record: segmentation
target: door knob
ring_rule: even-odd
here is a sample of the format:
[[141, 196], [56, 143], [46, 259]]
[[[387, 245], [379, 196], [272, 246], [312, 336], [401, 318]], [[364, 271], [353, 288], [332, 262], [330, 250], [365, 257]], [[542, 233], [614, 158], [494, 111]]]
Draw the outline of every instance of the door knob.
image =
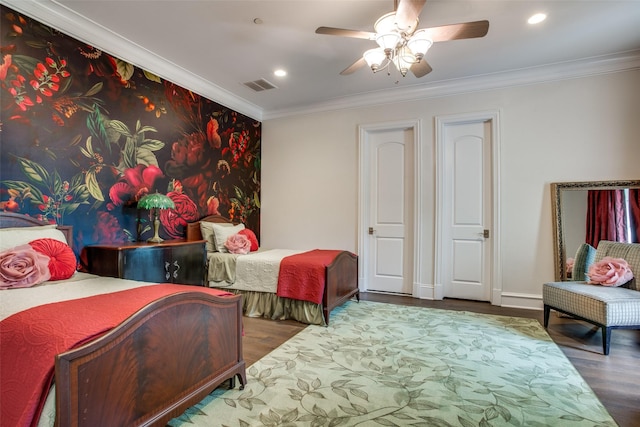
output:
[[373, 227], [369, 227], [368, 229], [368, 233], [369, 235], [373, 235], [375, 230], [374, 231]]

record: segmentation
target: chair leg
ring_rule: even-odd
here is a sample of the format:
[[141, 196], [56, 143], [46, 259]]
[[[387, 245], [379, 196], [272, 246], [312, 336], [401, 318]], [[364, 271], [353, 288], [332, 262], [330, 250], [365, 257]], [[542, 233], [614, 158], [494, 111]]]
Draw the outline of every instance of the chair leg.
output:
[[611, 330], [612, 328], [604, 326], [602, 326], [602, 335], [603, 351], [604, 355], [609, 355], [610, 350]]
[[551, 307], [545, 304], [544, 307], [544, 328], [546, 328], [548, 327], [550, 312]]

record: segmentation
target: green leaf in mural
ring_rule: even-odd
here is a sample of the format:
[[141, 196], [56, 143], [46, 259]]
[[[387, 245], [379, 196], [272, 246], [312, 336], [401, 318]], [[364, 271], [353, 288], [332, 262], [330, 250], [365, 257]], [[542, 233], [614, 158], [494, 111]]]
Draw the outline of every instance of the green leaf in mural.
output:
[[157, 151], [161, 149], [165, 146], [165, 143], [159, 140], [151, 139], [145, 139], [141, 145], [140, 144], [140, 148], [143, 148], [152, 151]]
[[107, 132], [107, 131], [104, 125], [105, 121], [99, 109], [94, 104], [94, 109], [91, 114], [88, 115], [86, 120], [87, 126], [89, 130], [98, 140], [103, 141], [107, 152], [111, 154], [111, 147]]
[[157, 82], [158, 83], [162, 83], [162, 81], [160, 77], [148, 71], [144, 70], [143, 69], [143, 73], [146, 78], [151, 81]]
[[44, 49], [48, 47], [48, 44], [43, 41], [33, 40], [29, 40], [24, 43], [30, 47], [38, 49]]
[[[145, 132], [157, 132], [157, 130], [155, 127], [149, 126], [141, 126], [143, 127], [138, 126], [136, 132], [137, 133], [139, 134]], [[138, 124], [139, 126], [139, 121]]]
[[122, 121], [116, 120], [112, 120], [109, 122], [109, 126], [120, 134], [125, 136], [128, 137], [132, 137], [132, 135], [128, 127]]
[[137, 163], [136, 154], [136, 148], [135, 139], [132, 137], [128, 137], [122, 150], [121, 154], [122, 158], [121, 157], [121, 162], [122, 172], [126, 169], [134, 167]]
[[136, 155], [137, 164], [142, 164], [147, 166], [151, 165], [158, 166], [158, 162], [156, 156], [150, 150], [143, 148], [138, 148]]
[[24, 174], [33, 182], [41, 184], [45, 184], [48, 183], [50, 178], [48, 172], [43, 167], [36, 163], [27, 159], [17, 157], [18, 162]]
[[59, 90], [59, 93], [62, 94], [66, 93], [71, 86], [73, 81], [73, 76], [69, 76], [63, 80]]
[[104, 82], [100, 82], [98, 83], [97, 83], [88, 90], [84, 95], [85, 96], [89, 97], [94, 95], [98, 93], [102, 90]]
[[90, 194], [96, 199], [100, 201], [104, 201], [104, 197], [101, 190], [96, 176], [95, 170], [96, 169], [92, 167], [85, 175], [85, 184]]
[[21, 55], [12, 55], [12, 63], [17, 66], [20, 70], [26, 74], [30, 74], [36, 67], [39, 62], [37, 59], [29, 56]]
[[78, 134], [72, 138], [69, 144], [70, 146], [74, 146], [78, 145], [81, 141], [82, 139], [82, 135], [80, 134]]
[[116, 58], [114, 58], [115, 60], [118, 74], [120, 75], [122, 80], [127, 81], [134, 75], [135, 67], [131, 64]]

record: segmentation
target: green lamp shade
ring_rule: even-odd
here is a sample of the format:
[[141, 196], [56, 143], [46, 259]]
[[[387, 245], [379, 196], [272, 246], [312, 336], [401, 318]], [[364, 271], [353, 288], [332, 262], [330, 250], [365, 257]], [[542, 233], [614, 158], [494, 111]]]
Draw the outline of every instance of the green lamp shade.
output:
[[165, 195], [155, 192], [157, 193], [149, 194], [144, 196], [139, 200], [137, 204], [138, 208], [147, 209], [154, 209], [152, 208], [160, 209], [175, 208], [175, 205], [171, 198]]

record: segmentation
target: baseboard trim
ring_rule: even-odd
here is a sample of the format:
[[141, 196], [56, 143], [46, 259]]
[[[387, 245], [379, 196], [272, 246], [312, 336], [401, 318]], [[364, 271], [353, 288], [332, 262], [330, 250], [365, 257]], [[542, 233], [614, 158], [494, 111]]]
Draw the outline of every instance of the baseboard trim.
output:
[[501, 307], [515, 308], [526, 309], [538, 310], [542, 310], [543, 308], [542, 296], [537, 294], [511, 293], [504, 293], [504, 291], [501, 295]]

